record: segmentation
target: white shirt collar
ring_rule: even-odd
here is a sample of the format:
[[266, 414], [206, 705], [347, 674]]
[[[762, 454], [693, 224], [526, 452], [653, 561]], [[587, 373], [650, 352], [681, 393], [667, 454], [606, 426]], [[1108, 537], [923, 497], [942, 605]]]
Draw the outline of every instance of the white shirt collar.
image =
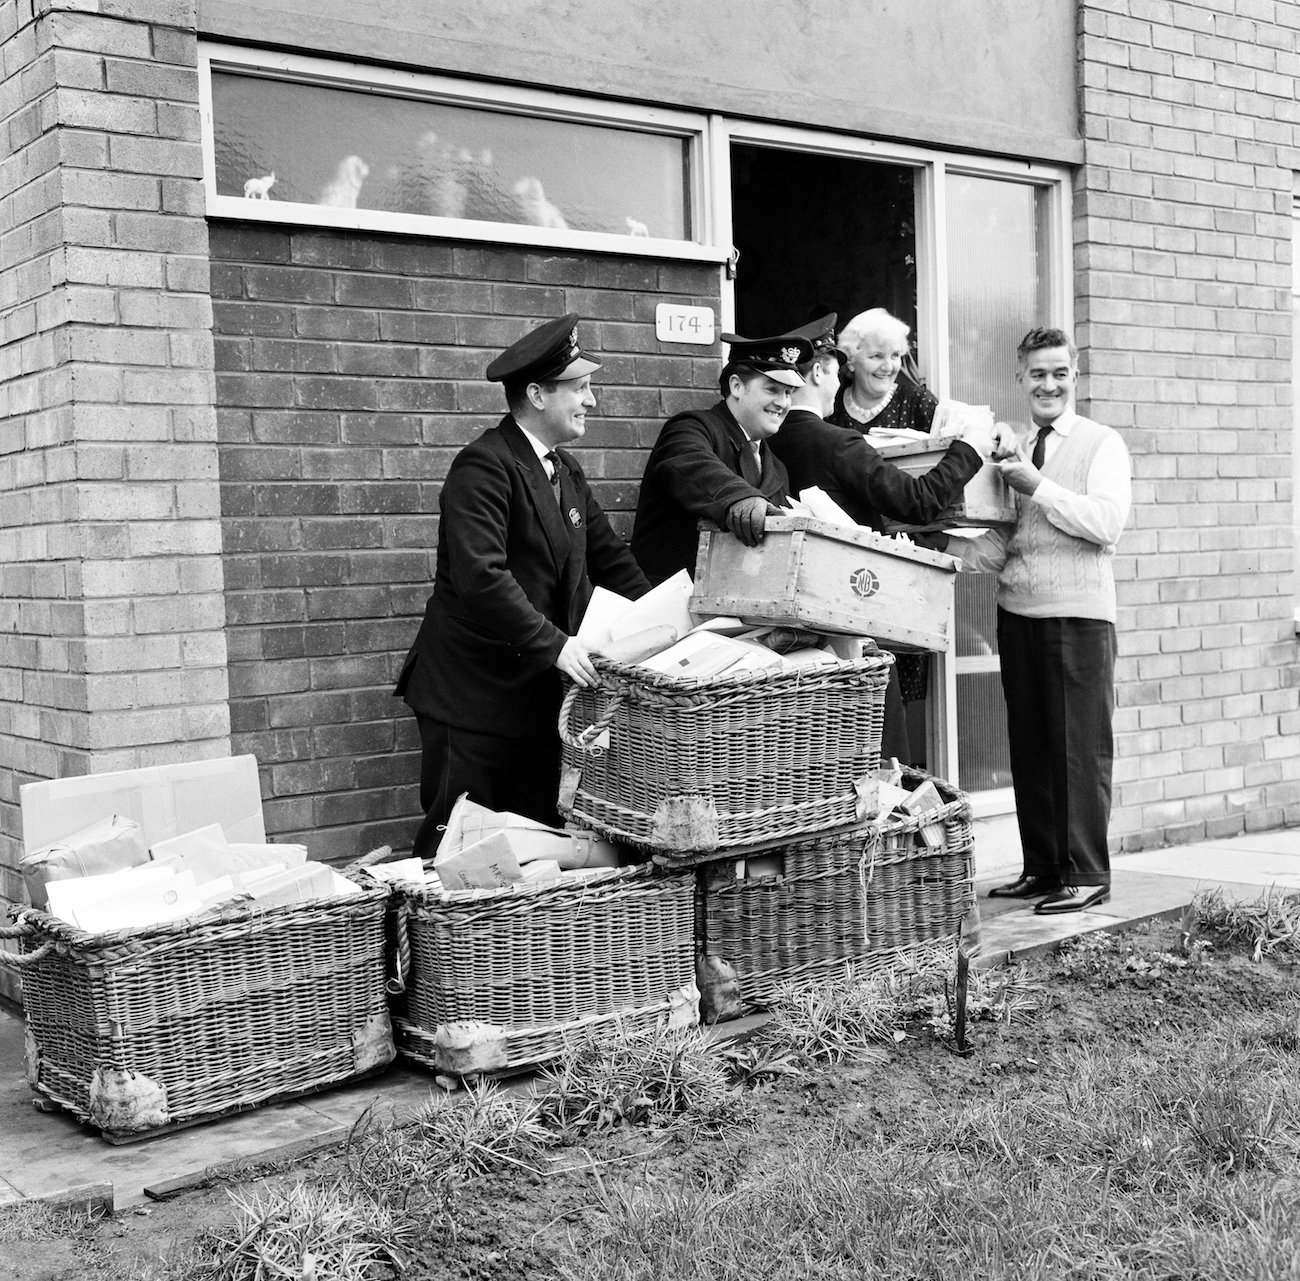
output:
[[551, 449], [532, 433], [521, 426], [520, 429], [541, 461], [550, 477], [552, 464], [546, 458], [547, 453], [551, 452]]
[[1071, 405], [1051, 424], [1052, 429], [1063, 437], [1068, 437], [1076, 420], [1079, 416]]

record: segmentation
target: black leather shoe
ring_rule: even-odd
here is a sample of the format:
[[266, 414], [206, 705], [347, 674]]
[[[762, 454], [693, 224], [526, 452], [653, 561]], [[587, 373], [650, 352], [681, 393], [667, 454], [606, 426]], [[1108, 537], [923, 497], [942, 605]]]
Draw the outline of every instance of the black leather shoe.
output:
[[1110, 887], [1106, 885], [1076, 887], [1064, 886], [1037, 904], [1034, 909], [1035, 914], [1049, 915], [1079, 912], [1106, 902], [1110, 896]]
[[1022, 874], [1017, 880], [1012, 883], [995, 887], [988, 891], [987, 898], [1026, 898], [1051, 894], [1061, 889], [1060, 882], [1050, 878]]

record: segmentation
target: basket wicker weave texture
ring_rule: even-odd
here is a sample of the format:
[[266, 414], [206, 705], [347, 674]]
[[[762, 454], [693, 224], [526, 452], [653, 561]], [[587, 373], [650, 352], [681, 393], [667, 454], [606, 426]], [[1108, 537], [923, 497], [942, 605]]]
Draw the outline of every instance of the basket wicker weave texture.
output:
[[[211, 921], [187, 920], [149, 929], [90, 935], [46, 913], [26, 909], [17, 916], [23, 933], [20, 965], [29, 1032], [29, 1081], [33, 1088], [115, 1138], [134, 1138], [345, 1080], [384, 1065], [395, 1056], [385, 994], [384, 922], [388, 888], [372, 887], [353, 897], [266, 909], [236, 908]], [[116, 1079], [131, 1097], [114, 1099], [105, 1084]], [[148, 1090], [154, 1102], [135, 1107], [136, 1085]]]
[[[783, 847], [784, 874], [751, 880], [735, 880], [731, 866], [701, 870], [703, 950], [730, 963], [737, 971], [744, 997], [755, 1004], [770, 1000], [782, 983], [822, 979], [842, 973], [846, 963], [867, 974], [898, 965], [952, 957], [962, 917], [973, 900], [973, 836], [970, 804], [962, 792], [936, 779], [944, 806], [919, 818], [895, 817]], [[943, 824], [943, 848], [930, 849], [920, 837], [922, 824]], [[905, 770], [905, 783], [916, 786], [927, 776]]]
[[508, 1059], [500, 1067], [516, 1067], [544, 1061], [561, 1052], [566, 1035], [585, 1025], [615, 1019], [651, 1025], [675, 1007], [669, 996], [694, 984], [693, 876], [665, 876], [637, 866], [525, 888], [438, 894], [399, 886], [397, 912], [410, 947], [404, 1011], [397, 1021], [400, 1050], [418, 1062], [441, 1068], [434, 1037], [441, 1026], [463, 1020], [503, 1028]]
[[[596, 659], [603, 684], [596, 690], [569, 686], [559, 718], [566, 778], [561, 790], [561, 810], [580, 824], [649, 850], [711, 850], [800, 835], [849, 823], [857, 817], [859, 780], [872, 778], [878, 768], [884, 701], [892, 655], [874, 654], [850, 664], [686, 683], [642, 668]], [[670, 821], [675, 807], [689, 816], [685, 823]], [[604, 729], [609, 731], [608, 747], [596, 746]], [[680, 802], [695, 803], [693, 813]]]

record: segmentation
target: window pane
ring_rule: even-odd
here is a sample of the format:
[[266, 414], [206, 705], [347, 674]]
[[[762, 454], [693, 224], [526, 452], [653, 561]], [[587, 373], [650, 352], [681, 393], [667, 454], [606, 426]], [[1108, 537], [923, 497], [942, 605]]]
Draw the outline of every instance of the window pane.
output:
[[[1015, 383], [1015, 348], [1030, 327], [1048, 322], [1047, 273], [1039, 270], [1047, 249], [1044, 229], [1046, 200], [1040, 188], [988, 178], [950, 175], [948, 182], [948, 213], [950, 384], [955, 399], [991, 406], [1000, 420], [1027, 423], [1027, 407]], [[956, 602], [956, 687], [960, 786], [972, 791], [1010, 785], [1006, 722], [996, 658], [995, 577], [982, 575], [959, 575]]]
[[533, 116], [214, 70], [212, 84], [217, 194], [228, 196], [256, 195], [259, 180], [274, 174], [269, 199], [331, 206], [683, 240], [689, 239], [688, 194], [689, 140], [684, 137]]

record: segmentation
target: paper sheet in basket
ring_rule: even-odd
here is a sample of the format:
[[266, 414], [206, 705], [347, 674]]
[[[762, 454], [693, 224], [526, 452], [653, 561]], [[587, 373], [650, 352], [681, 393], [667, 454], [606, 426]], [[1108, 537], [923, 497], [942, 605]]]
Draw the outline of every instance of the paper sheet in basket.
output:
[[799, 500], [815, 518], [857, 529], [858, 523], [820, 488], [814, 486], [801, 491], [799, 495]]
[[620, 865], [617, 849], [613, 844], [589, 833], [554, 828], [511, 812], [495, 811], [474, 802], [463, 793], [454, 804], [435, 856], [435, 865], [440, 875], [444, 860], [489, 836], [500, 835], [515, 867], [536, 860], [553, 860], [564, 870], [588, 867], [616, 867]]
[[689, 573], [682, 569], [635, 601], [599, 587], [595, 588], [578, 631], [578, 639], [591, 648], [603, 652], [605, 647], [639, 633], [661, 628], [671, 629], [670, 643], [689, 632], [695, 624], [687, 606], [694, 587]]

